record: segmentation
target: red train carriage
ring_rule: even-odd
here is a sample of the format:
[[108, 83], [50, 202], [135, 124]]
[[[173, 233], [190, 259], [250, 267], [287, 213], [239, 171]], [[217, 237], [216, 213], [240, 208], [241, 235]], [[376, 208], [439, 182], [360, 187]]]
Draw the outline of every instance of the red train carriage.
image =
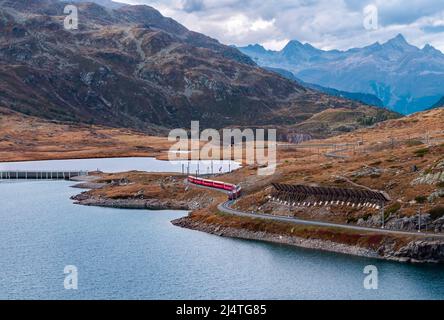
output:
[[236, 185], [222, 182], [198, 178], [199, 177], [189, 176], [188, 178], [188, 182], [194, 184], [203, 186], [220, 190], [228, 191], [230, 192], [229, 197], [230, 201], [239, 198], [241, 195], [242, 191], [241, 187]]
[[233, 200], [237, 199], [241, 196], [242, 190], [240, 186], [236, 186], [236, 189], [232, 192], [229, 194], [229, 200]]

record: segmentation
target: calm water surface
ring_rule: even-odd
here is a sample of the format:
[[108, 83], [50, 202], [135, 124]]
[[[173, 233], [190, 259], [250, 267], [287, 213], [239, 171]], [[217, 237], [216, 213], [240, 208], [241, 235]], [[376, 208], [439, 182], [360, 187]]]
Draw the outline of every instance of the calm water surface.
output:
[[187, 161], [183, 162], [179, 161], [172, 162], [159, 160], [152, 158], [128, 157], [130, 158], [113, 158], [91, 159], [56, 160], [40, 161], [18, 162], [0, 163], [0, 171], [17, 170], [27, 170], [31, 171], [35, 170], [48, 171], [93, 171], [98, 170], [109, 173], [132, 171], [131, 170], [153, 172], [182, 172], [182, 166], [186, 172], [189, 165], [189, 172], [193, 175], [198, 169], [201, 174], [224, 172], [237, 169], [240, 167], [239, 163], [232, 161]]
[[[68, 198], [79, 191], [69, 187], [70, 182], [0, 182], [1, 207], [0, 212], [0, 299], [100, 299], [339, 299], [444, 299], [444, 269], [438, 266], [419, 266], [387, 262], [257, 242], [222, 238], [173, 226], [170, 221], [187, 213], [176, 211], [165, 211], [159, 212], [74, 206]], [[364, 267], [370, 264], [377, 265], [380, 274], [379, 290], [370, 291], [363, 289]], [[63, 287], [65, 265], [75, 265], [79, 272], [79, 287], [77, 291], [67, 291]]]

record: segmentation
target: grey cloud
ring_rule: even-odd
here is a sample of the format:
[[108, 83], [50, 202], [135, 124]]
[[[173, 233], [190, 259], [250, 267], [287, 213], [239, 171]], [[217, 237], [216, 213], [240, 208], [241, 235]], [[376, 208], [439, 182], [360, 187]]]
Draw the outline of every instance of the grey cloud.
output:
[[198, 11], [202, 11], [205, 9], [205, 5], [203, 0], [185, 0], [183, 4], [183, 9], [184, 11], [189, 13]]
[[[165, 14], [179, 21], [192, 30], [202, 32], [227, 44], [244, 45], [252, 43], [258, 43], [263, 44], [272, 42], [282, 44], [289, 40], [294, 39], [314, 44], [323, 48], [347, 49], [351, 47], [364, 46], [377, 41], [383, 42], [399, 33], [404, 34], [409, 41], [417, 45], [423, 45], [429, 41], [433, 41], [433, 45], [443, 48], [444, 42], [437, 36], [443, 34], [442, 28], [436, 26], [435, 19], [441, 19], [439, 13], [444, 11], [444, 1], [438, 0], [281, 0], [118, 0], [122, 1], [144, 3], [159, 9]], [[379, 20], [380, 28], [375, 31], [365, 30], [363, 26], [363, 8], [369, 4], [375, 4], [379, 10]], [[430, 37], [432, 33], [436, 36]]]
[[440, 25], [438, 26], [426, 26], [422, 28], [423, 31], [427, 33], [444, 33], [444, 25]]
[[428, 0], [411, 0], [409, 1], [397, 1], [393, 3], [388, 2], [384, 5], [381, 5], [379, 10], [381, 22], [385, 25], [398, 24], [409, 24], [416, 21], [420, 18], [425, 16], [432, 15], [443, 10], [444, 10], [444, 1]]
[[364, 7], [371, 4], [376, 5], [379, 11], [379, 19], [381, 24], [386, 26], [394, 24], [409, 24], [417, 20], [422, 17], [435, 14], [437, 12], [444, 10], [444, 1], [440, 0], [394, 0], [390, 1], [384, 0], [344, 0], [349, 9], [355, 11], [362, 11]]

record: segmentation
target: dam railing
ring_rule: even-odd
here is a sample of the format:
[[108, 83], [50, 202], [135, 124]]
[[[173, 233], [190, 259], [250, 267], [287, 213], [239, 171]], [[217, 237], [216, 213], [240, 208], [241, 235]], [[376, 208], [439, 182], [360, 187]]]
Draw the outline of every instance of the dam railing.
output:
[[7, 171], [0, 171], [0, 180], [69, 180], [74, 177], [85, 176], [89, 175], [88, 171], [28, 171], [24, 171], [11, 170]]

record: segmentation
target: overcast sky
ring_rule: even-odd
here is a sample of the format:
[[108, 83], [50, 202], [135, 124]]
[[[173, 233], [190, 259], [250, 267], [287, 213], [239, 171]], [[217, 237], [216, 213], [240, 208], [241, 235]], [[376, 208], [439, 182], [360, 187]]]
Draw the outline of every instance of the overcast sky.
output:
[[[377, 41], [382, 42], [402, 33], [409, 42], [420, 47], [428, 43], [444, 52], [444, 0], [269, 0], [115, 0], [133, 4], [145, 4], [153, 6], [166, 16], [172, 17], [190, 29], [211, 36], [226, 44], [244, 45], [258, 43], [269, 49], [279, 50], [290, 40], [294, 39], [304, 42], [308, 42], [321, 49], [345, 49], [365, 46]], [[378, 11], [378, 28], [374, 30], [376, 23], [369, 24], [371, 13], [365, 13], [363, 9], [369, 5], [375, 6]]]

